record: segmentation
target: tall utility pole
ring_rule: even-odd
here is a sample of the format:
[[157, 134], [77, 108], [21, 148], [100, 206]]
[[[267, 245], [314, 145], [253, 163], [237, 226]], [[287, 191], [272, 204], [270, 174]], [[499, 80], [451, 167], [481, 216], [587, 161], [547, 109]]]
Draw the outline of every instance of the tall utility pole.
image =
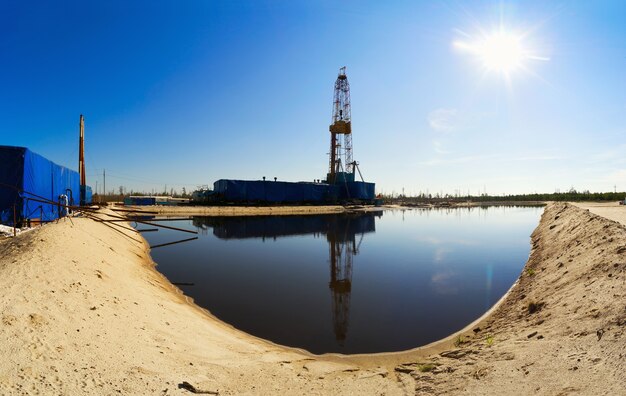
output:
[[106, 195], [106, 172], [104, 168], [103, 171], [103, 196]]
[[79, 168], [80, 188], [79, 199], [80, 205], [84, 205], [86, 200], [86, 178], [85, 169], [84, 146], [84, 118], [81, 113], [79, 121]]
[[350, 89], [346, 74], [346, 67], [345, 66], [340, 69], [335, 85], [334, 90], [333, 110], [332, 123], [329, 128], [331, 135], [331, 142], [329, 172], [327, 178], [327, 182], [331, 184], [335, 183], [336, 173], [342, 169], [342, 153], [344, 158], [343, 166], [346, 173], [354, 172], [354, 165], [352, 151], [351, 118], [350, 93]]

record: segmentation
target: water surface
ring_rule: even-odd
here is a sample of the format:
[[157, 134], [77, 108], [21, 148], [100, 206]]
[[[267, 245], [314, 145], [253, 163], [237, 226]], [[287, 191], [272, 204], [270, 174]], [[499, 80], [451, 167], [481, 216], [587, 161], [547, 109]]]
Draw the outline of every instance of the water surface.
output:
[[[404, 350], [432, 342], [462, 328], [483, 314], [507, 291], [518, 276], [530, 250], [530, 235], [538, 223], [542, 208], [516, 207], [431, 210], [390, 210], [374, 213], [302, 216], [196, 217], [186, 220], [163, 222], [167, 225], [200, 230], [198, 240], [156, 248], [151, 253], [158, 269], [173, 282], [193, 283], [193, 286], [180, 286], [185, 293], [220, 319], [248, 333], [285, 345], [303, 348], [313, 352], [361, 353]], [[189, 234], [162, 229], [143, 234], [152, 246], [187, 238]]]

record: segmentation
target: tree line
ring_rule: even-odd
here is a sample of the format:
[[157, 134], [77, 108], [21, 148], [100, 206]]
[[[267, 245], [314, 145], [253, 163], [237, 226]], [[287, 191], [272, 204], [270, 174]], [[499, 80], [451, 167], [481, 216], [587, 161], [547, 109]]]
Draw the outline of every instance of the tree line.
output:
[[379, 197], [386, 201], [421, 202], [465, 202], [469, 201], [476, 202], [510, 202], [514, 201], [521, 202], [544, 201], [597, 201], [601, 202], [616, 201], [624, 201], [626, 198], [626, 192], [595, 192], [570, 190], [566, 192], [544, 193], [497, 195], [482, 194], [477, 196], [469, 195], [433, 194], [420, 194], [416, 196], [407, 196], [401, 195], [395, 196], [381, 195]]

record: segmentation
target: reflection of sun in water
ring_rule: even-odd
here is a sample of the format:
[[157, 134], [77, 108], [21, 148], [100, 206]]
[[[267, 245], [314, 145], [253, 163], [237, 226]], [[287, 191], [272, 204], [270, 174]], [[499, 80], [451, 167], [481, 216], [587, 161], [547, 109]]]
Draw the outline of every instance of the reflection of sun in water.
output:
[[474, 55], [485, 71], [498, 73], [509, 79], [512, 73], [521, 69], [528, 72], [526, 65], [527, 61], [532, 60], [549, 60], [549, 59], [533, 55], [529, 49], [525, 47], [524, 39], [525, 35], [514, 33], [501, 28], [489, 34], [482, 34], [480, 38], [469, 42], [463, 41], [455, 41], [453, 46], [458, 49]]

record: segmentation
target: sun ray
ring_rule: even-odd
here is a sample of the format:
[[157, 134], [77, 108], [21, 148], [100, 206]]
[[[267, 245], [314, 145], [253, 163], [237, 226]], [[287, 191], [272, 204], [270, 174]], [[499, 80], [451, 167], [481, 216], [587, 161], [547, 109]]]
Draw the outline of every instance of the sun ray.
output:
[[521, 32], [509, 29], [504, 25], [504, 21], [501, 17], [498, 26], [489, 33], [482, 28], [477, 29], [478, 34], [474, 36], [467, 34], [464, 30], [462, 39], [453, 41], [453, 47], [458, 50], [472, 55], [483, 71], [483, 77], [487, 74], [497, 74], [501, 76], [508, 87], [512, 86], [513, 75], [518, 72], [524, 72], [537, 77], [534, 73], [530, 72], [529, 63], [537, 61], [549, 61], [551, 58], [534, 53], [529, 44], [529, 31]]

